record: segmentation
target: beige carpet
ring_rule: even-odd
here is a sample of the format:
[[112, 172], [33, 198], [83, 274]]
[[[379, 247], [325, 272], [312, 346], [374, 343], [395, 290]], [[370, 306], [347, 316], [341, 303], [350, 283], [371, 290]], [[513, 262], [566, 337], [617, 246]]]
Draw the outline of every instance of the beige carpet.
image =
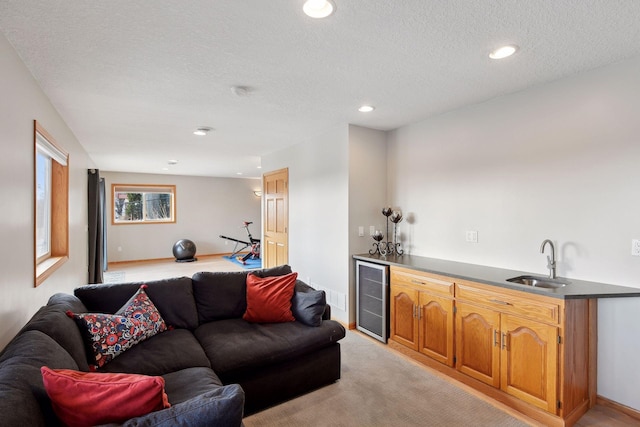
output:
[[519, 427], [528, 425], [433, 374], [417, 364], [389, 350], [384, 346], [357, 332], [350, 331], [342, 342], [342, 379], [336, 383], [277, 406], [245, 418], [244, 423], [246, 427], [276, 426], [281, 427], [304, 427], [329, 426], [334, 427], [373, 426], [428, 426]]
[[104, 273], [104, 283], [111, 283], [132, 282], [156, 280], [175, 277], [184, 276], [190, 277], [197, 272], [206, 271], [226, 272], [229, 271], [246, 271], [240, 266], [219, 256], [198, 256], [196, 262], [189, 262], [179, 263], [172, 259], [168, 260], [141, 262], [131, 262], [113, 263], [109, 265], [109, 270]]

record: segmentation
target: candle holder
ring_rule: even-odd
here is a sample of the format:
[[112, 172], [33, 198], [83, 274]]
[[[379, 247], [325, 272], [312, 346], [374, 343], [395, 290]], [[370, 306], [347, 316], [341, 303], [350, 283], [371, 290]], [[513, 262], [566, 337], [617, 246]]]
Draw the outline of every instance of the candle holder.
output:
[[372, 236], [372, 237], [375, 241], [373, 244], [373, 249], [369, 250], [369, 255], [373, 255], [377, 253], [382, 255], [381, 247], [382, 246], [380, 245], [385, 243], [380, 241], [383, 239], [383, 235], [381, 231], [377, 230], [376, 230]]
[[[382, 241], [382, 232], [377, 240], [375, 236], [371, 236], [378, 242], [374, 244], [375, 250], [369, 254], [379, 253], [383, 256], [396, 254], [397, 255], [403, 255], [404, 251], [402, 250], [401, 245], [397, 240], [397, 224], [402, 221], [403, 217], [401, 211], [393, 211], [391, 207], [386, 207], [382, 209], [382, 213], [386, 218], [386, 232], [387, 240], [386, 242]], [[390, 239], [389, 228], [389, 222], [394, 224], [393, 240]]]
[[403, 255], [404, 251], [401, 247], [401, 243], [397, 240], [397, 228], [398, 224], [403, 220], [403, 214], [399, 211], [394, 211], [389, 219], [394, 225], [394, 226], [393, 249], [397, 255]]

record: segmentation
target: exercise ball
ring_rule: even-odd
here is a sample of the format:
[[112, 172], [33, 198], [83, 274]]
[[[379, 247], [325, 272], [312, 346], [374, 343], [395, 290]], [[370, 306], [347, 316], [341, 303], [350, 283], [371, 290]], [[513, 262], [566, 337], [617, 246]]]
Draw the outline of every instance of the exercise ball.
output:
[[181, 239], [176, 242], [173, 246], [173, 254], [175, 257], [177, 262], [188, 262], [195, 261], [198, 260], [194, 257], [196, 253], [196, 246], [194, 242], [188, 239]]

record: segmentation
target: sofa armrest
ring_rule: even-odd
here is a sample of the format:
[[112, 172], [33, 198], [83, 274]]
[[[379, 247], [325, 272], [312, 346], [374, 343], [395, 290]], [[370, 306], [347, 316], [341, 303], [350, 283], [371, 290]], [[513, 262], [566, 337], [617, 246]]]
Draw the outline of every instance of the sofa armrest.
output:
[[245, 396], [243, 389], [237, 384], [231, 384], [208, 392], [181, 403], [174, 405], [169, 408], [131, 419], [122, 424], [123, 427], [172, 427], [178, 425], [194, 427], [200, 426], [205, 427], [211, 426], [230, 427], [237, 427], [242, 425]]
[[331, 306], [328, 304], [326, 304], [324, 313], [323, 314], [322, 319], [325, 320], [331, 320]]

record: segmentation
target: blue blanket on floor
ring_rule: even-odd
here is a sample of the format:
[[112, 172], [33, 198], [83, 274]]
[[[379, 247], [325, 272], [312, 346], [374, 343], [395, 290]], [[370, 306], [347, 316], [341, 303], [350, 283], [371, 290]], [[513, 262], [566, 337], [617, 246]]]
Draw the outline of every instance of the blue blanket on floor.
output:
[[261, 263], [261, 259], [257, 259], [249, 258], [244, 264], [240, 259], [245, 255], [236, 255], [236, 257], [222, 256], [229, 261], [237, 264], [241, 266], [246, 269], [258, 269], [262, 268]]

